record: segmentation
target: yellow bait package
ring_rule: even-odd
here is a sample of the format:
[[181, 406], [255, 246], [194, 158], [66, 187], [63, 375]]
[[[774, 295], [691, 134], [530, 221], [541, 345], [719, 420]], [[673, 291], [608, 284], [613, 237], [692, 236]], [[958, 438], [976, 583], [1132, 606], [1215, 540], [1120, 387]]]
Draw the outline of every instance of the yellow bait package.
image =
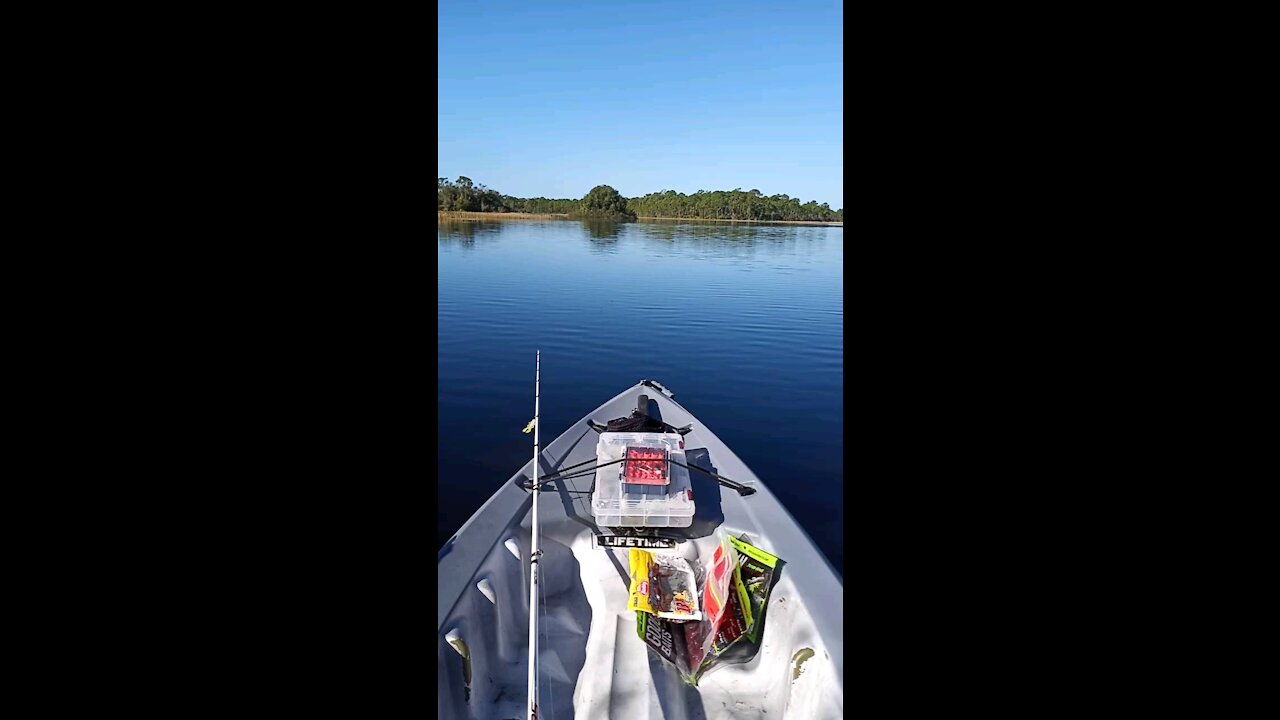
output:
[[649, 599], [650, 589], [650, 574], [652, 562], [652, 556], [649, 552], [631, 547], [629, 556], [630, 566], [630, 596], [627, 608], [629, 610], [653, 613], [653, 609]]

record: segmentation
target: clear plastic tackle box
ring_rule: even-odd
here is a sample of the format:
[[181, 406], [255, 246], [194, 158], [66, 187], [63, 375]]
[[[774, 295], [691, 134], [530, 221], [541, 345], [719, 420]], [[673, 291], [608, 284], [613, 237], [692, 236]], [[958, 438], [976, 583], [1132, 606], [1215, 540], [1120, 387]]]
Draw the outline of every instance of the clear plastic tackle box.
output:
[[667, 458], [686, 465], [682, 435], [672, 433], [644, 433], [606, 432], [600, 434], [597, 446], [597, 464], [614, 463], [596, 470], [595, 490], [592, 496], [592, 511], [598, 525], [604, 527], [687, 527], [691, 525], [695, 507], [688, 469], [667, 461]]

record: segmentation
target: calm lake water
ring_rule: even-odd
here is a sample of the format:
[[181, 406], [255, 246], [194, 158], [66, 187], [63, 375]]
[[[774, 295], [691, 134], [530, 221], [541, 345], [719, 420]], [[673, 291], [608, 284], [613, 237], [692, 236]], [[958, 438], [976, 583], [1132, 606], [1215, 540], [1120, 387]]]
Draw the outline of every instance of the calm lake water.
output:
[[438, 294], [439, 548], [532, 455], [532, 437], [520, 432], [533, 415], [534, 350], [542, 349], [542, 436], [546, 443], [608, 399], [642, 379], [656, 379], [734, 451], [779, 498], [840, 573], [843, 562], [843, 227], [718, 225], [649, 222], [618, 224], [561, 221], [441, 222], [438, 226]]

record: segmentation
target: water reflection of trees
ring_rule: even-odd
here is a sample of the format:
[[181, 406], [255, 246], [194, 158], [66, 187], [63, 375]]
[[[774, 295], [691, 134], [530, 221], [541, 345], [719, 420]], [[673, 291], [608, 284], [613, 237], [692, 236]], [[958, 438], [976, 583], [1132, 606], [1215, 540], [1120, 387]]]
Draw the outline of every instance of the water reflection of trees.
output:
[[616, 240], [622, 232], [622, 224], [617, 222], [595, 219], [583, 220], [583, 225], [592, 239], [599, 240]]
[[619, 237], [623, 234], [623, 224], [611, 221], [598, 219], [581, 220], [592, 250], [599, 252], [612, 253], [616, 252]]
[[495, 239], [502, 229], [502, 223], [496, 222], [464, 221], [452, 220], [438, 220], [438, 242], [442, 245], [458, 245], [465, 248], [473, 248], [476, 242]]
[[755, 223], [709, 224], [674, 221], [646, 221], [631, 224], [629, 233], [634, 237], [661, 244], [668, 248], [682, 246], [721, 256], [753, 255], [757, 250], [807, 251], [823, 247], [828, 236], [826, 228], [806, 226], [778, 225]]
[[[814, 226], [754, 224], [718, 224], [644, 220], [639, 222], [621, 223], [597, 219], [585, 219], [579, 221], [540, 223], [539, 227], [560, 227], [571, 235], [578, 226], [593, 252], [611, 254], [638, 243], [664, 255], [690, 250], [705, 258], [746, 259], [758, 254], [807, 255], [818, 253], [831, 242], [843, 243], [843, 229]], [[496, 242], [513, 223], [505, 222], [442, 219], [438, 221], [438, 240], [441, 247], [456, 245], [466, 249], [474, 248], [478, 242]]]
[[765, 242], [798, 238], [804, 231], [812, 229], [802, 226], [791, 226], [756, 223], [715, 224], [683, 223], [668, 221], [645, 221], [636, 224], [636, 228], [644, 237], [669, 240], [679, 238], [686, 238], [704, 240]]

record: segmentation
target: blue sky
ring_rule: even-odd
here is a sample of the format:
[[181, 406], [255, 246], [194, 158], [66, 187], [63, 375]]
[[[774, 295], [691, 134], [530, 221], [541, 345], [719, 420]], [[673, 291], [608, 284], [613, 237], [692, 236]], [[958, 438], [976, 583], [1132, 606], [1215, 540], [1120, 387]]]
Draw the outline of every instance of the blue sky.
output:
[[439, 178], [465, 176], [509, 195], [580, 198], [597, 184], [610, 184], [628, 198], [666, 189], [678, 191], [757, 189], [767, 195], [782, 193], [843, 209], [843, 2], [790, 1], [589, 2], [480, 0], [439, 0]]

